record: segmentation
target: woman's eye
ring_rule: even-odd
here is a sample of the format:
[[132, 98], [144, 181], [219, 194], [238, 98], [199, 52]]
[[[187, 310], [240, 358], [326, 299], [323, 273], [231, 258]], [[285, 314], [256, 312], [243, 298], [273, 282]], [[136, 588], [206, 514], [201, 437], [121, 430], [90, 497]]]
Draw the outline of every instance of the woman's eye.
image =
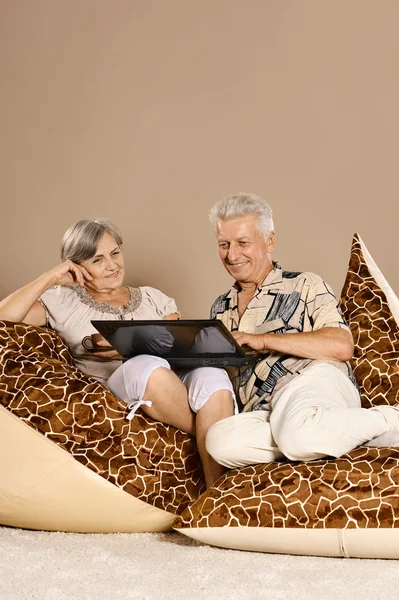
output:
[[111, 254], [115, 255], [119, 255], [120, 254], [120, 250], [116, 250], [118, 251], [115, 251]]

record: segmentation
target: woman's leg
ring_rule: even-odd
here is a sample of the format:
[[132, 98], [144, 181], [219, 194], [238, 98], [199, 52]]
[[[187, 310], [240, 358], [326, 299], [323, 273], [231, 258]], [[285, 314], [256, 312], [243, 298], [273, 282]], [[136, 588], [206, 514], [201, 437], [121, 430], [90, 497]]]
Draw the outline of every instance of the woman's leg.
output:
[[171, 371], [168, 362], [161, 358], [148, 355], [140, 355], [124, 363], [107, 381], [107, 385], [116, 396], [125, 401], [131, 409], [130, 419], [139, 407], [150, 417], [183, 430], [192, 435], [196, 435], [198, 448], [203, 465], [207, 488], [211, 485], [223, 474], [224, 470], [208, 453], [205, 447], [205, 438], [209, 427], [218, 421], [234, 414], [236, 408], [234, 392], [227, 374], [223, 369], [209, 368], [201, 368], [182, 372], [178, 375]]
[[107, 381], [107, 385], [115, 395], [126, 402], [132, 411], [128, 417], [132, 418], [135, 411], [141, 407], [146, 414], [152, 418], [180, 429], [195, 436], [195, 416], [189, 407], [186, 387], [171, 369], [167, 361], [159, 357], [148, 355], [139, 355], [123, 363]]
[[203, 367], [179, 375], [187, 388], [189, 405], [196, 415], [196, 433], [197, 445], [202, 461], [207, 488], [213, 485], [218, 478], [224, 473], [225, 469], [213, 459], [206, 449], [205, 440], [208, 430], [213, 424], [234, 414], [236, 408], [235, 397], [231, 383], [226, 372], [222, 369], [207, 367]]

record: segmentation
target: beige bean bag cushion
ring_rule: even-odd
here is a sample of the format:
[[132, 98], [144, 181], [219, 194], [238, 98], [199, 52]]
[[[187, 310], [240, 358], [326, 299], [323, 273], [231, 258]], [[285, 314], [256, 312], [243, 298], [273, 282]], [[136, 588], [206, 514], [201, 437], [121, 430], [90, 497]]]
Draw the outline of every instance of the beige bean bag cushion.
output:
[[0, 524], [37, 529], [85, 532], [109, 532], [162, 531], [170, 528], [176, 515], [196, 499], [203, 488], [202, 470], [195, 443], [187, 434], [137, 414], [131, 422], [126, 420], [126, 405], [113, 396], [107, 388], [75, 368], [69, 350], [55, 333], [46, 329], [0, 321]]
[[[277, 462], [230, 471], [177, 518], [174, 526], [177, 531], [198, 540], [223, 547], [250, 550], [331, 556], [399, 558], [399, 448], [381, 448], [361, 447], [338, 459], [312, 461], [305, 463]], [[365, 408], [378, 404], [396, 404], [399, 400], [399, 302], [371, 257], [359, 236], [354, 236], [348, 273], [342, 294], [341, 305], [354, 337], [356, 347], [353, 366], [361, 391], [362, 404]]]

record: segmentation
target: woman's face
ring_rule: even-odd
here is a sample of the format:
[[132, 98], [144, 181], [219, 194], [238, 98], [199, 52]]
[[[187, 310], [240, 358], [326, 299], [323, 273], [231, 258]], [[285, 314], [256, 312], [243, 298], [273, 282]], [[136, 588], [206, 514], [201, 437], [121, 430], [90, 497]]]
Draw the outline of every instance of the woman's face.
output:
[[80, 263], [89, 273], [94, 278], [85, 284], [89, 289], [93, 289], [97, 291], [104, 291], [117, 289], [122, 285], [125, 273], [124, 260], [122, 251], [114, 238], [110, 233], [106, 232], [100, 240], [95, 255], [91, 258]]

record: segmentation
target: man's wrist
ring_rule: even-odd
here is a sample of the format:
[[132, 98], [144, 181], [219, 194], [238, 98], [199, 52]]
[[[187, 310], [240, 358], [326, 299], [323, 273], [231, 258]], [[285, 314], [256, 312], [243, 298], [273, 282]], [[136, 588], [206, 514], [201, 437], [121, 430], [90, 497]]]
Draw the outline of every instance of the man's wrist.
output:
[[260, 336], [262, 344], [262, 347], [261, 352], [267, 351], [269, 349], [268, 344], [268, 340], [269, 334], [261, 334]]

